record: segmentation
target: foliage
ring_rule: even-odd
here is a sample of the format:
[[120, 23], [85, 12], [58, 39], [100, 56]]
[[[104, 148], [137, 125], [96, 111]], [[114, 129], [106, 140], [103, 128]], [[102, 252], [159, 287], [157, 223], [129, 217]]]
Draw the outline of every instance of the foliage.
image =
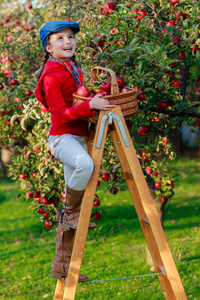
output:
[[[113, 69], [117, 75], [125, 78], [126, 86], [135, 88], [138, 94], [139, 108], [136, 114], [127, 121], [142, 168], [146, 173], [146, 167], [150, 167], [152, 171], [150, 175], [154, 181], [161, 182], [161, 187], [156, 188], [156, 198], [164, 207], [167, 201], [163, 196], [170, 197], [173, 193], [173, 184], [176, 178], [171, 175], [168, 170], [168, 161], [175, 158], [175, 154], [167, 137], [170, 130], [181, 126], [182, 122], [186, 122], [194, 127], [199, 125], [199, 95], [200, 72], [199, 5], [198, 1], [183, 0], [174, 6], [170, 4], [169, 0], [156, 1], [152, 0], [144, 1], [115, 1], [116, 10], [105, 11], [106, 1], [43, 1], [35, 1], [30, 9], [29, 3], [14, 5], [12, 1], [7, 1], [7, 6], [3, 1], [0, 18], [1, 26], [1, 39], [0, 43], [1, 57], [0, 87], [1, 91], [0, 112], [1, 147], [5, 146], [10, 143], [17, 144], [21, 140], [26, 141], [26, 148], [20, 147], [21, 154], [14, 160], [9, 173], [16, 181], [20, 174], [24, 174], [25, 179], [20, 179], [22, 195], [28, 200], [32, 201], [31, 205], [42, 215], [42, 211], [50, 213], [47, 218], [53, 221], [57, 220], [56, 211], [63, 200], [62, 195], [64, 187], [62, 165], [49, 154], [48, 145], [48, 132], [50, 124], [50, 117], [48, 112], [44, 112], [35, 98], [33, 93], [36, 83], [33, 74], [40, 66], [43, 51], [39, 38], [39, 28], [45, 22], [57, 19], [76, 21], [80, 23], [82, 31], [77, 36], [77, 49], [76, 54], [77, 60], [81, 62], [85, 77], [85, 85], [89, 85], [89, 80], [92, 67], [100, 65]], [[111, 175], [108, 184], [109, 188], [116, 186], [122, 189], [123, 185], [123, 178], [115, 152], [108, 136], [101, 173], [106, 171]], [[141, 131], [141, 126], [147, 126], [148, 134]], [[103, 190], [100, 185], [99, 191]]]

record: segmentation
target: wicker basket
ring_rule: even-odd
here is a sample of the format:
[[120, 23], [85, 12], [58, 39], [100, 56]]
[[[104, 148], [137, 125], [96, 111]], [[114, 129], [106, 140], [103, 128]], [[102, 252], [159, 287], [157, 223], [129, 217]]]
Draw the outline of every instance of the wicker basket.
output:
[[[109, 72], [111, 77], [111, 95], [106, 96], [102, 97], [108, 99], [111, 104], [120, 105], [122, 112], [123, 116], [126, 118], [130, 117], [130, 116], [134, 115], [138, 108], [138, 102], [136, 94], [135, 89], [130, 89], [130, 91], [125, 93], [119, 93], [119, 87], [118, 87], [116, 75], [114, 71], [110, 69], [98, 66], [91, 70], [91, 76], [90, 85], [94, 85], [92, 84], [96, 81], [97, 75], [97, 70], [101, 70]], [[79, 96], [74, 93], [73, 96], [73, 105], [75, 106], [80, 104], [84, 101], [88, 100], [88, 98], [86, 97]], [[99, 111], [97, 111], [94, 115], [87, 118], [87, 120], [93, 123], [98, 123]]]

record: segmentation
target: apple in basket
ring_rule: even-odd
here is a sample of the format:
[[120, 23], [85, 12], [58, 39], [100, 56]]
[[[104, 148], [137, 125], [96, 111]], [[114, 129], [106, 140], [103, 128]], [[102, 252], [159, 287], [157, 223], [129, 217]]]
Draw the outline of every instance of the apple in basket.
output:
[[88, 88], [85, 86], [80, 86], [76, 91], [76, 95], [80, 96], [85, 97], [89, 96], [90, 92]]
[[97, 92], [96, 95], [99, 94], [103, 96], [106, 96], [110, 94], [108, 92], [104, 90], [101, 90]]

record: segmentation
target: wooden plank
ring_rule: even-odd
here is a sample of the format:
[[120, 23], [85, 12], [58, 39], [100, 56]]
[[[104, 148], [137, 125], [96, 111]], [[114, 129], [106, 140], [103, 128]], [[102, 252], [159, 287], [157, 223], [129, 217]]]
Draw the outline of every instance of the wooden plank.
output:
[[[156, 268], [158, 271], [158, 266], [163, 265], [165, 266], [167, 276], [160, 275], [159, 277], [166, 299], [170, 300], [174, 299], [179, 300], [186, 300], [187, 298], [176, 267], [170, 250], [162, 227], [156, 211], [154, 205], [152, 198], [136, 153], [129, 133], [124, 119], [119, 106], [115, 107], [112, 112], [121, 117], [122, 122], [130, 144], [129, 148], [125, 144], [120, 130], [117, 121], [114, 119], [115, 130], [111, 131], [112, 138], [122, 167], [127, 180], [127, 182], [135, 207], [148, 245]], [[147, 217], [150, 225], [150, 227], [145, 226], [142, 220]], [[133, 179], [127, 178], [127, 170], [130, 170], [133, 177]], [[119, 140], [122, 143], [118, 143]]]
[[54, 296], [53, 300], [63, 300], [63, 298], [65, 287], [64, 281], [62, 279], [58, 279], [57, 282], [57, 283]]
[[94, 166], [95, 166], [93, 174], [86, 188], [82, 202], [80, 215], [73, 249], [67, 281], [63, 300], [73, 300], [75, 297], [76, 289], [78, 281], [78, 276], [79, 276], [82, 259], [84, 251], [85, 245], [91, 213], [93, 205], [94, 196], [95, 196], [97, 182], [104, 148], [108, 127], [108, 120], [107, 120], [102, 140], [102, 144], [100, 149], [96, 148], [100, 127], [102, 117], [108, 112], [102, 111], [100, 113], [99, 120], [97, 125], [96, 132], [94, 140], [94, 144], [92, 148], [91, 155], [94, 162]]

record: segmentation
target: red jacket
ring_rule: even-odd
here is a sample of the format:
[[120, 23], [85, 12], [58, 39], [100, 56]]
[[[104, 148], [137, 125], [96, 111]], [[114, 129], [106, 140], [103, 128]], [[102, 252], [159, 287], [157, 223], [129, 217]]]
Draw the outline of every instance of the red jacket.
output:
[[[81, 118], [90, 116], [95, 114], [94, 110], [91, 111], [89, 107], [89, 100], [84, 102], [77, 106], [73, 106], [73, 94], [76, 90], [76, 88], [72, 74], [63, 66], [53, 62], [48, 61], [42, 74], [39, 80], [34, 93], [37, 99], [47, 108], [51, 114], [51, 126], [49, 134], [52, 135], [56, 135], [69, 134], [83, 136], [88, 134], [88, 122], [80, 119]], [[83, 76], [81, 72], [81, 84], [83, 84]]]

